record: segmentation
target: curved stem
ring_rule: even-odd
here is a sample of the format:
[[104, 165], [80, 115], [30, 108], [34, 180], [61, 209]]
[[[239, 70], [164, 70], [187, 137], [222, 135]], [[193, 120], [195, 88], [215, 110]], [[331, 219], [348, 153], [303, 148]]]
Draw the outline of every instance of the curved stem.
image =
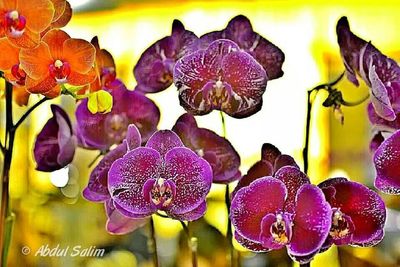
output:
[[16, 130], [30, 114], [33, 111], [39, 106], [50, 98], [45, 97], [43, 98], [28, 109], [23, 115], [17, 122], [13, 127]]
[[155, 231], [154, 221], [152, 217], [150, 219], [150, 224], [149, 222], [150, 228], [150, 232], [151, 244], [153, 257], [153, 261], [154, 267], [158, 267], [159, 265], [158, 255], [157, 248], [157, 244], [156, 240]]
[[191, 237], [190, 233], [189, 228], [183, 221], [180, 221], [180, 222], [185, 233], [187, 238], [189, 248], [191, 252], [192, 263], [192, 267], [197, 267], [198, 265], [197, 255], [197, 251], [198, 241], [196, 237]]
[[368, 100], [370, 96], [369, 94], [367, 95], [361, 99], [357, 101], [353, 102], [344, 101], [343, 99], [342, 105], [345, 106], [351, 107], [356, 106], [361, 104], [367, 100]]

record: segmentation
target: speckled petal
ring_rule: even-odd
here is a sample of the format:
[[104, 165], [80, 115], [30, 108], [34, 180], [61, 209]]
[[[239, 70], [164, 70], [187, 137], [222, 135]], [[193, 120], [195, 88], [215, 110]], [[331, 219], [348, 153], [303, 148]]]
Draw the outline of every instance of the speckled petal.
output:
[[288, 253], [295, 256], [306, 256], [318, 251], [321, 247], [328, 236], [331, 225], [331, 220], [332, 212], [331, 207], [328, 202], [326, 202], [324, 195], [321, 189], [313, 185], [305, 184], [299, 190], [296, 198], [295, 215], [293, 222], [293, 235], [289, 245], [288, 246]]
[[149, 218], [138, 219], [134, 219], [127, 217], [123, 215], [117, 210], [115, 208], [111, 199], [110, 201], [105, 202], [106, 210], [108, 218], [106, 224], [106, 228], [109, 233], [117, 235], [122, 235], [130, 233], [143, 226], [149, 221]]
[[172, 218], [182, 221], [194, 221], [199, 219], [205, 214], [207, 206], [206, 201], [203, 201], [199, 206], [192, 210], [188, 212], [181, 214], [176, 214], [168, 212], [166, 213]]
[[191, 211], [202, 203], [210, 190], [212, 182], [212, 170], [208, 162], [203, 159], [189, 149], [184, 147], [176, 147], [165, 154], [165, 170], [164, 172], [165, 176], [174, 181], [176, 186], [176, 193], [171, 206], [165, 210], [172, 214], [182, 214]]
[[376, 151], [374, 157], [374, 162], [375, 168], [377, 173], [375, 181], [375, 186], [384, 193], [400, 195], [400, 129], [392, 135], [382, 143]]
[[174, 132], [169, 130], [160, 130], [153, 134], [145, 146], [154, 149], [159, 152], [163, 159], [167, 152], [176, 147], [182, 147], [184, 146], [178, 135]]
[[253, 182], [247, 187], [240, 189], [233, 198], [230, 211], [230, 216], [233, 224], [237, 232], [242, 236], [254, 242], [260, 242], [259, 238], [261, 231], [261, 222], [264, 216], [270, 213], [275, 213], [283, 209], [287, 191], [284, 185], [280, 180], [270, 177], [263, 177]]
[[127, 133], [126, 136], [126, 141], [128, 150], [132, 150], [140, 146], [141, 144], [141, 137], [140, 133], [138, 129], [134, 124], [130, 124], [128, 127]]
[[155, 93], [167, 89], [172, 83], [173, 79], [172, 77], [173, 67], [176, 61], [185, 54], [195, 51], [196, 43], [197, 39], [196, 35], [191, 32], [186, 30], [181, 22], [177, 20], [174, 20], [172, 28], [172, 34], [159, 40], [150, 46], [141, 56], [134, 69], [134, 74], [138, 84], [141, 85], [137, 88], [145, 93]]
[[378, 130], [385, 131], [393, 132], [400, 129], [400, 118], [399, 114], [396, 114], [396, 119], [392, 121], [386, 120], [377, 114], [372, 103], [369, 103], [368, 108], [368, 116], [369, 120], [374, 127]]
[[[348, 181], [342, 178], [333, 178], [319, 185], [323, 190], [327, 198], [327, 200], [333, 208], [339, 209], [343, 214], [350, 217], [354, 225], [355, 229], [350, 244], [353, 245], [367, 245], [372, 242], [376, 244], [378, 241], [375, 239], [381, 234], [386, 218], [386, 209], [383, 201], [378, 194], [361, 184], [354, 182]], [[329, 187], [333, 187], [329, 194], [326, 193]]]
[[159, 172], [161, 160], [160, 155], [155, 149], [140, 147], [129, 152], [122, 158], [115, 161], [112, 165], [109, 171], [108, 186], [109, 191], [114, 202], [129, 212], [137, 214], [146, 214], [155, 211], [155, 206], [145, 199], [143, 192], [143, 187], [146, 181], [159, 176]]
[[93, 170], [90, 175], [89, 181], [87, 187], [83, 191], [83, 195], [87, 200], [92, 201], [104, 201], [110, 198], [110, 194], [108, 190], [108, 172], [113, 162], [118, 159], [123, 157], [127, 151], [127, 144], [124, 142], [106, 154]]
[[285, 210], [291, 213], [294, 213], [295, 202], [298, 191], [304, 184], [310, 184], [310, 181], [306, 174], [299, 170], [298, 168], [290, 166], [285, 166], [275, 173], [274, 177], [282, 181], [285, 185], [287, 189], [287, 196], [285, 204]]
[[270, 251], [270, 250], [262, 246], [260, 243], [251, 241], [242, 236], [236, 231], [234, 233], [235, 240], [244, 247], [254, 252], [266, 252]]

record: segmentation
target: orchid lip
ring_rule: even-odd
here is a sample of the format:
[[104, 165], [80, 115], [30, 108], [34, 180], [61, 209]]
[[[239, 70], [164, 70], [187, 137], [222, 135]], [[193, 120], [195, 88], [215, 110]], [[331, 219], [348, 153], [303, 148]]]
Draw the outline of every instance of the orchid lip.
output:
[[280, 244], [281, 245], [285, 245], [289, 242], [289, 238], [287, 233], [286, 232], [286, 223], [282, 215], [283, 214], [277, 214], [276, 217], [276, 222], [271, 225], [270, 230], [272, 237], [276, 243]]
[[143, 192], [146, 198], [153, 204], [154, 204], [157, 209], [164, 209], [169, 207], [172, 203], [176, 192], [176, 188], [175, 184], [172, 180], [161, 178], [151, 179], [146, 182], [143, 189]]
[[344, 214], [338, 209], [337, 209], [333, 211], [332, 220], [332, 224], [330, 232], [330, 236], [334, 239], [340, 239], [350, 234], [350, 228], [349, 223], [346, 219]]
[[54, 63], [49, 66], [49, 70], [50, 76], [54, 78], [58, 84], [62, 84], [67, 83], [68, 76], [69, 76], [71, 72], [71, 68], [69, 63], [58, 59], [54, 61]]

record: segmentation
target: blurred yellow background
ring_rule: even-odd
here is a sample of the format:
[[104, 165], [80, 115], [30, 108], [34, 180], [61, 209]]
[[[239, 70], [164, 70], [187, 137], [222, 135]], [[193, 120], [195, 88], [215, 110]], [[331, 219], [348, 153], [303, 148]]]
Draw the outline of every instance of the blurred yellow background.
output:
[[[302, 164], [301, 152], [304, 144], [306, 105], [306, 91], [316, 85], [335, 79], [344, 69], [340, 58], [335, 31], [336, 22], [343, 14], [348, 17], [353, 31], [373, 43], [387, 55], [400, 59], [400, 37], [398, 29], [400, 22], [400, 1], [328, 1], [217, 1], [158, 1], [76, 0], [71, 2], [76, 8], [72, 21], [65, 29], [71, 36], [88, 40], [97, 34], [101, 46], [111, 52], [116, 60], [118, 76], [133, 90], [135, 84], [132, 69], [143, 51], [156, 40], [170, 34], [173, 19], [180, 19], [187, 28], [199, 36], [210, 31], [223, 29], [231, 18], [239, 14], [246, 15], [251, 21], [255, 30], [282, 49], [286, 56], [283, 77], [268, 83], [262, 111], [244, 121], [226, 117], [227, 136], [242, 157], [242, 173], [260, 158], [261, 145], [266, 142], [274, 144], [284, 152], [294, 156], [298, 164]], [[14, 228], [9, 266], [67, 266], [151, 266], [151, 258], [148, 254], [146, 236], [148, 231], [146, 227], [128, 236], [111, 236], [104, 229], [106, 219], [102, 205], [88, 202], [81, 198], [81, 192], [87, 182], [90, 171], [87, 166], [97, 152], [78, 149], [73, 163], [67, 171], [50, 174], [34, 171], [35, 165], [32, 159], [32, 147], [36, 135], [50, 116], [49, 102], [37, 109], [19, 130], [17, 137], [12, 168], [10, 192], [17, 222]], [[310, 154], [310, 177], [315, 184], [331, 176], [345, 176], [372, 186], [374, 175], [368, 144], [372, 130], [366, 118], [366, 104], [353, 108], [343, 108], [345, 119], [344, 127], [333, 117], [332, 110], [320, 107], [323, 100], [321, 95], [316, 101], [313, 113]], [[399, 198], [383, 196], [390, 209], [385, 240], [377, 248], [335, 248], [317, 257], [312, 266], [334, 267], [339, 266], [400, 266], [400, 233]], [[223, 200], [224, 186], [214, 186], [208, 202], [208, 209], [205, 220], [194, 224], [194, 231], [199, 237], [200, 266], [226, 266], [226, 257], [221, 244], [226, 230], [226, 211]], [[156, 218], [156, 229], [162, 266], [191, 266], [181, 234], [180, 224], [168, 219]], [[35, 257], [32, 253], [24, 257], [20, 250], [27, 245], [33, 252], [44, 244], [65, 246], [75, 246], [105, 248], [107, 252], [103, 258], [80, 257]], [[176, 88], [170, 88], [163, 92], [149, 96], [159, 107], [162, 114], [159, 129], [170, 129], [183, 110], [179, 105]], [[291, 266], [284, 253], [279, 252], [256, 256], [240, 248], [243, 266]], [[357, 88], [344, 80], [338, 86], [348, 100], [360, 99], [369, 91], [364, 87]], [[222, 134], [222, 129], [219, 114], [215, 112], [209, 115], [197, 118], [200, 125]], [[74, 99], [65, 96], [54, 101], [62, 105], [72, 116], [75, 110]], [[52, 185], [65, 178], [69, 185], [61, 189]], [[23, 113], [24, 108], [16, 108], [17, 115]], [[31, 97], [31, 103], [37, 101], [37, 97]]]

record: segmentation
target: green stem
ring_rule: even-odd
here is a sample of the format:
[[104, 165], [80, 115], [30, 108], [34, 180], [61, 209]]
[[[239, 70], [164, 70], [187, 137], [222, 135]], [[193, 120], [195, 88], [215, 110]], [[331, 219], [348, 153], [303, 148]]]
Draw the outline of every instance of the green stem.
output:
[[150, 232], [151, 244], [153, 256], [153, 263], [154, 267], [158, 267], [159, 265], [158, 255], [157, 248], [157, 244], [156, 240], [155, 231], [154, 221], [152, 217], [150, 219]]
[[191, 251], [192, 267], [198, 267], [197, 251], [198, 241], [196, 237], [191, 237], [190, 233], [189, 228], [183, 221], [180, 221], [180, 222], [185, 233], [187, 238], [189, 249]]
[[224, 114], [221, 110], [220, 113], [220, 114], [222, 126], [223, 137], [226, 138], [226, 126]]

